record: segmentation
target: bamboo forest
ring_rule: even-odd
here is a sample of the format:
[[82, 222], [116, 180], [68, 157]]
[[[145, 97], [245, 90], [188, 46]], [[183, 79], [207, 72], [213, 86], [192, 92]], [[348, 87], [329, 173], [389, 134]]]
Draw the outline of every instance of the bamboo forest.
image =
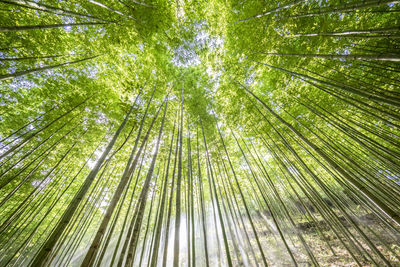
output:
[[212, 266], [400, 266], [400, 0], [0, 0], [0, 266], [83, 266], [160, 266]]

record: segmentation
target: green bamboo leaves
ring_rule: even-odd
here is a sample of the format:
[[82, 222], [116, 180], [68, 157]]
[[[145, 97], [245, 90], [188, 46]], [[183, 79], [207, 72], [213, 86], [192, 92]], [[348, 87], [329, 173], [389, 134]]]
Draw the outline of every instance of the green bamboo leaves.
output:
[[0, 266], [299, 266], [307, 265], [318, 266], [398, 266], [400, 261], [400, 146], [399, 1], [270, 1], [75, 0], [67, 1], [0, 0]]

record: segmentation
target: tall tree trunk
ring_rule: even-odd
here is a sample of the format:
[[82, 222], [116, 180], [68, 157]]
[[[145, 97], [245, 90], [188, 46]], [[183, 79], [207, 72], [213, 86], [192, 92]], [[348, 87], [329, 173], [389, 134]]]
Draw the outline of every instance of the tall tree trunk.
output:
[[196, 135], [197, 141], [197, 155], [198, 175], [199, 190], [200, 200], [201, 220], [202, 227], [203, 233], [203, 237], [204, 249], [205, 255], [206, 267], [209, 267], [208, 244], [207, 239], [206, 222], [206, 218], [204, 203], [204, 198], [202, 181], [201, 168], [200, 158], [199, 147], [199, 139], [198, 124], [197, 126], [197, 131]]
[[400, 57], [396, 56], [397, 55], [390, 54], [384, 55], [386, 54], [379, 55], [381, 54], [375, 55], [362, 55], [358, 54], [346, 55], [322, 54], [296, 54], [274, 53], [267, 53], [261, 52], [261, 54], [269, 55], [282, 56], [296, 57], [307, 58], [317, 58], [336, 59], [357, 60], [368, 60], [387, 61], [398, 62], [400, 61]]
[[[366, 1], [353, 4], [347, 4], [343, 6], [329, 7], [328, 7], [317, 12], [308, 13], [289, 16], [289, 18], [293, 18], [312, 17], [327, 14], [333, 13], [337, 13], [354, 12], [358, 10], [372, 7], [376, 7], [381, 5], [390, 4], [396, 4], [400, 2], [397, 0], [374, 0], [372, 1]], [[284, 18], [282, 19], [286, 19], [288, 18]]]
[[[223, 237], [228, 266], [232, 267], [232, 259], [231, 259], [229, 247], [226, 235], [226, 233], [221, 211], [217, 194], [216, 195], [217, 192], [214, 180], [214, 176], [212, 168], [206, 140], [203, 126], [201, 123], [202, 127], [203, 141], [204, 142], [206, 157], [209, 167], [210, 175], [209, 179], [210, 189], [212, 184], [212, 188], [213, 187], [215, 195], [215, 200], [219, 219], [222, 233]], [[213, 197], [212, 190], [211, 190], [210, 191], [211, 197], [211, 201], [213, 201]]]
[[97, 1], [93, 0], [88, 0], [88, 2], [89, 2], [96, 5], [101, 7], [112, 12], [122, 16], [127, 17], [131, 19], [136, 20], [135, 18], [129, 15], [127, 15], [106, 5]]
[[109, 204], [105, 215], [99, 227], [88, 251], [83, 262], [82, 261], [82, 266], [92, 266], [94, 262], [97, 252], [101, 243], [107, 227], [113, 213], [117, 204], [121, 197], [126, 185], [128, 183], [134, 172], [143, 148], [146, 143], [149, 136], [150, 131], [152, 128], [162, 106], [161, 105], [156, 114], [154, 118], [146, 135], [143, 140], [139, 150], [132, 162], [139, 140], [144, 121], [147, 114], [147, 111], [152, 99], [155, 90], [154, 88], [152, 95], [148, 104], [146, 110], [145, 114], [142, 120], [140, 128], [136, 140], [129, 159], [121, 179], [113, 196]]
[[28, 136], [24, 138], [21, 142], [8, 149], [7, 151], [0, 155], [0, 160], [8, 155], [23, 145], [37, 135], [42, 132], [61, 119], [69, 114], [80, 106], [84, 104], [87, 100], [91, 98], [94, 95], [91, 95], [83, 100], [83, 101], [73, 107], [66, 112], [59, 116], [55, 119], [50, 122], [40, 129], [34, 132]]
[[[143, 140], [135, 159], [129, 169], [128, 174], [132, 175], [136, 167], [139, 157], [141, 154], [143, 150], [144, 145], [146, 144], [153, 126], [159, 114], [159, 113], [167, 98], [167, 96], [164, 101], [160, 106], [156, 114], [153, 119], [149, 128]], [[122, 266], [125, 254], [129, 244], [130, 238], [134, 229], [135, 224], [137, 217], [138, 213], [134, 212], [131, 224], [128, 230], [127, 236], [125, 240], [119, 260], [117, 266]], [[116, 193], [114, 195], [116, 201], [119, 196], [117, 195], [121, 193], [127, 182], [124, 177], [123, 178], [125, 179], [121, 179], [120, 183], [118, 186]], [[135, 211], [138, 208], [136, 207]], [[129, 258], [129, 253], [128, 256]]]
[[220, 130], [217, 123], [216, 124], [221, 141], [222, 144], [224, 148], [225, 154], [228, 160], [228, 162], [231, 168], [232, 173], [234, 178], [241, 197], [245, 208], [246, 214], [248, 218], [259, 249], [263, 262], [265, 266], [268, 266], [259, 238], [250, 214], [245, 198], [239, 183], [231, 161], [227, 150], [225, 144], [225, 143]]
[[250, 91], [247, 87], [239, 83], [246, 91], [268, 110], [268, 112], [272, 115], [288, 128], [306, 144], [316, 152], [320, 156], [335, 170], [339, 173], [351, 184], [360, 191], [363, 195], [373, 203], [389, 218], [400, 227], [400, 217], [398, 213], [394, 210], [388, 206], [372, 193], [360, 182], [354, 178], [347, 172], [338, 165], [329, 156], [302, 134], [275, 112], [264, 102]]
[[[371, 34], [382, 33], [386, 34], [387, 33], [389, 35], [378, 35], [375, 37], [386, 37], [391, 35], [392, 34], [386, 32], [396, 32], [400, 31], [400, 29], [398, 28], [378, 28], [380, 29], [359, 30], [353, 30], [338, 32], [328, 32], [310, 33], [306, 33], [294, 34], [286, 37], [305, 37], [326, 36], [349, 36], [353, 37], [358, 35], [367, 34]], [[368, 37], [374, 37], [372, 36], [374, 35], [370, 36]]]
[[83, 14], [69, 10], [64, 9], [32, 1], [26, 0], [14, 0], [12, 1], [0, 0], [0, 2], [23, 7], [35, 10], [47, 12], [59, 15], [70, 16], [75, 16], [98, 20], [103, 21], [110, 22], [110, 21], [96, 17], [87, 14]]
[[28, 74], [30, 74], [41, 71], [54, 69], [60, 67], [75, 64], [93, 59], [99, 56], [97, 54], [96, 56], [88, 57], [83, 59], [67, 62], [59, 64], [51, 65], [43, 67], [36, 68], [24, 71], [17, 72], [10, 74], [8, 74], [0, 75], [0, 81], [2, 80], [6, 80], [12, 78], [14, 78]]
[[146, 205], [148, 192], [154, 168], [158, 154], [161, 138], [162, 133], [165, 120], [165, 115], [167, 110], [168, 104], [168, 99], [166, 99], [164, 113], [162, 122], [160, 128], [159, 134], [157, 140], [155, 153], [154, 153], [149, 170], [143, 185], [141, 193], [138, 200], [138, 205], [135, 210], [134, 214], [136, 214], [136, 219], [131, 238], [126, 262], [126, 266], [132, 266], [134, 262], [134, 258], [137, 246], [139, 235], [139, 233], [141, 226]]
[[48, 256], [52, 251], [54, 246], [58, 240], [71, 219], [80, 202], [81, 202], [90, 186], [97, 175], [99, 171], [107, 156], [111, 150], [124, 127], [133, 109], [134, 105], [133, 103], [125, 118], [115, 133], [112, 139], [101, 156], [97, 161], [95, 166], [86, 178], [83, 184], [67, 208], [64, 212], [58, 224], [53, 231], [40, 250], [35, 256], [35, 260], [32, 262], [33, 266], [47, 266], [47, 260]]
[[175, 179], [176, 169], [178, 158], [179, 143], [180, 133], [180, 127], [179, 129], [180, 124], [178, 124], [178, 130], [175, 145], [174, 165], [173, 170], [172, 177], [170, 194], [168, 206], [168, 211], [166, 221], [166, 225], [165, 238], [163, 250], [162, 265], [160, 266], [164, 267], [166, 266], [168, 250], [168, 246], [169, 236], [171, 221], [172, 207], [174, 194], [175, 184]]
[[180, 230], [181, 208], [181, 192], [182, 170], [182, 159], [183, 137], [183, 96], [184, 98], [183, 90], [182, 86], [182, 90], [181, 113], [180, 131], [179, 146], [179, 158], [178, 163], [177, 186], [176, 196], [175, 219], [174, 245], [173, 262], [173, 267], [180, 267], [179, 261], [180, 239]]
[[0, 26], [0, 32], [14, 32], [18, 31], [35, 30], [40, 30], [56, 28], [60, 28], [78, 26], [100, 25], [106, 25], [111, 23], [107, 22], [86, 22], [84, 23], [74, 23], [60, 24], [40, 25], [33, 25], [13, 26]]
[[265, 16], [279, 11], [285, 9], [292, 7], [292, 6], [297, 4], [303, 2], [303, 0], [296, 0], [292, 2], [285, 5], [283, 5], [273, 9], [247, 18], [239, 20], [233, 23], [234, 24], [236, 24], [240, 22], [244, 22], [249, 21], [249, 20], [258, 18], [263, 17]]
[[175, 121], [172, 132], [169, 152], [168, 153], [168, 158], [166, 170], [164, 179], [163, 192], [162, 190], [161, 202], [160, 207], [161, 205], [160, 213], [158, 217], [155, 232], [155, 240], [152, 254], [151, 259], [149, 265], [151, 267], [155, 267], [157, 264], [158, 254], [160, 243], [160, 239], [163, 219], [164, 217], [164, 207], [166, 203], [166, 197], [168, 189], [168, 178], [171, 156], [173, 148], [174, 134], [175, 133], [176, 121]]

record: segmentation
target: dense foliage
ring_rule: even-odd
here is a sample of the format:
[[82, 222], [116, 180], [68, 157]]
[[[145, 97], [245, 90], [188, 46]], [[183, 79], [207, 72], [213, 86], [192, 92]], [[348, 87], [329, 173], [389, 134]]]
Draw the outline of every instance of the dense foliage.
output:
[[306, 266], [310, 265], [337, 266], [395, 266], [400, 264], [400, 49], [399, 2], [386, 0], [350, 1], [252, 1], [70, 0], [0, 0], [0, 266], [209, 266], [215, 264], [226, 266]]

